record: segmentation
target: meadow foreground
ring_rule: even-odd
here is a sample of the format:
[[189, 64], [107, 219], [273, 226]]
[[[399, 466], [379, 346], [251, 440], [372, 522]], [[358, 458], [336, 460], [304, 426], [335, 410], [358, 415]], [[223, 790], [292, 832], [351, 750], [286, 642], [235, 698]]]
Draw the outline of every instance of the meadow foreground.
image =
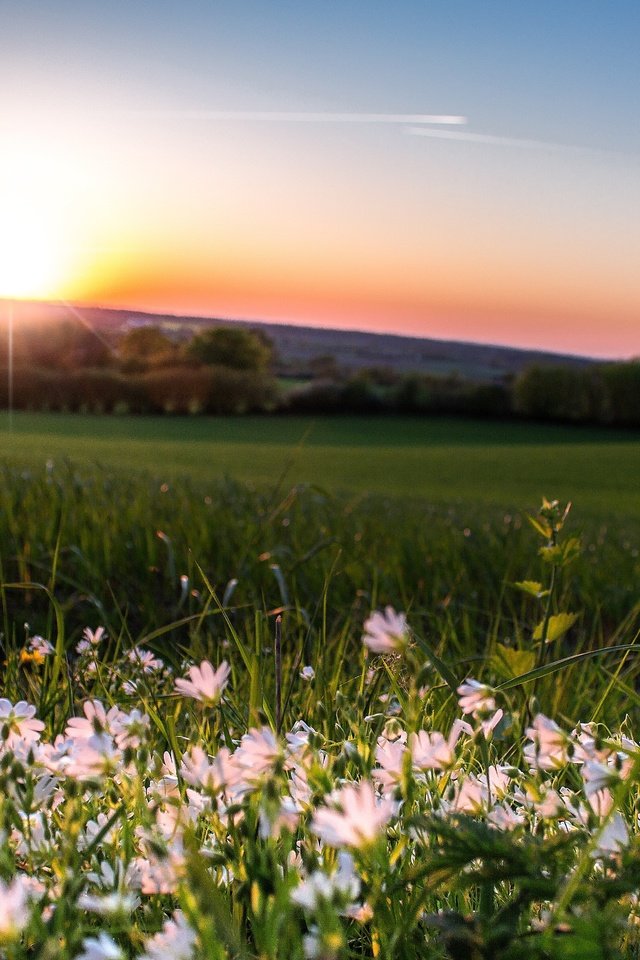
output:
[[[58, 526], [56, 560], [47, 586], [31, 581], [3, 585], [6, 660], [0, 703], [0, 953], [8, 958], [55, 957], [84, 960], [188, 958], [541, 958], [638, 956], [640, 749], [635, 738], [637, 660], [633, 609], [616, 632], [599, 634], [570, 605], [591, 580], [578, 577], [581, 547], [560, 504], [546, 501], [526, 533], [539, 579], [520, 577], [510, 585], [524, 604], [479, 656], [456, 629], [482, 630], [490, 621], [473, 610], [490, 599], [488, 584], [466, 605], [441, 604], [438, 622], [413, 603], [405, 613], [368, 591], [348, 608], [334, 606], [333, 581], [326, 575], [315, 612], [301, 604], [306, 579], [270, 563], [271, 590], [263, 583], [263, 600], [236, 602], [237, 578], [219, 592], [199, 565], [197, 591], [187, 579], [184, 616], [131, 633], [127, 609], [109, 613], [109, 625], [74, 626], [74, 615], [88, 606], [62, 573], [72, 527]], [[52, 610], [47, 635], [18, 631], [16, 619], [29, 605], [37, 619], [41, 592]], [[505, 610], [493, 584], [498, 630]], [[273, 586], [281, 593], [280, 604], [264, 607]]]

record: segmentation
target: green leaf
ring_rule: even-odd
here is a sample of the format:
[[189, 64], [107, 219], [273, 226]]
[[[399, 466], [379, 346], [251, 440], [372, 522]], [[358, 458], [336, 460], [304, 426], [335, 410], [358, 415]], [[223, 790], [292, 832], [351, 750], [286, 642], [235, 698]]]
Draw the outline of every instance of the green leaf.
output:
[[504, 646], [503, 644], [497, 644], [494, 654], [491, 659], [492, 666], [496, 672], [505, 679], [509, 679], [524, 674], [533, 668], [535, 661], [535, 652], [527, 650], [518, 650]]
[[430, 661], [436, 670], [455, 695], [460, 682], [453, 673], [451, 669], [441, 660], [429, 643], [417, 635], [413, 635], [417, 645]]
[[541, 678], [572, 666], [584, 660], [590, 659], [607, 654], [640, 652], [640, 644], [634, 643], [601, 648], [572, 655], [539, 667], [519, 676], [499, 684], [497, 689], [504, 690], [510, 689]]
[[[546, 633], [545, 642], [550, 643], [558, 639], [566, 633], [574, 624], [578, 620], [579, 615], [575, 613], [560, 613], [549, 618]], [[545, 625], [545, 621], [543, 621], [536, 626], [533, 635], [533, 639], [539, 641], [543, 639], [543, 633]]]
[[534, 581], [527, 580], [525, 581], [518, 581], [513, 584], [514, 587], [538, 599], [540, 599], [548, 595], [550, 591], [544, 588], [541, 583]]
[[528, 514], [527, 513], [527, 518], [532, 526], [543, 538], [548, 539], [552, 536], [552, 528], [548, 523], [541, 519], [535, 518]]

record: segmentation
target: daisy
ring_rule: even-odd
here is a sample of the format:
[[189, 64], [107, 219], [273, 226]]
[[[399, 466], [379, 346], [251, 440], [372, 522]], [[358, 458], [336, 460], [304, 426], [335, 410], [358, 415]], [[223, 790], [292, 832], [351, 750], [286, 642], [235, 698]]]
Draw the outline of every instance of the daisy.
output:
[[482, 714], [493, 713], [496, 709], [494, 694], [492, 688], [474, 679], [469, 678], [456, 689], [459, 696], [459, 705], [463, 714], [472, 714], [476, 719]]
[[44, 727], [44, 723], [38, 719], [34, 719], [36, 711], [36, 707], [20, 700], [14, 706], [8, 699], [0, 698], [0, 745], [12, 750], [21, 740], [29, 744], [37, 742]]
[[234, 755], [234, 761], [240, 768], [246, 782], [255, 782], [265, 775], [271, 773], [277, 761], [281, 755], [281, 746], [270, 728], [264, 727], [260, 729], [252, 728], [242, 737], [240, 746]]
[[312, 831], [329, 846], [363, 848], [374, 842], [396, 811], [396, 804], [389, 798], [377, 799], [371, 781], [362, 781], [358, 784], [347, 784], [328, 798], [328, 804], [317, 810], [311, 824]]
[[382, 654], [397, 652], [405, 648], [408, 638], [408, 626], [404, 613], [397, 613], [389, 604], [384, 612], [376, 611], [371, 614], [364, 623], [364, 634], [362, 640], [363, 644], [373, 653]]
[[205, 660], [198, 666], [194, 665], [188, 670], [189, 678], [178, 678], [175, 682], [175, 691], [182, 695], [191, 697], [201, 702], [207, 706], [215, 706], [219, 701], [222, 693], [227, 685], [230, 675], [230, 668], [227, 662], [223, 661], [215, 672], [210, 662]]

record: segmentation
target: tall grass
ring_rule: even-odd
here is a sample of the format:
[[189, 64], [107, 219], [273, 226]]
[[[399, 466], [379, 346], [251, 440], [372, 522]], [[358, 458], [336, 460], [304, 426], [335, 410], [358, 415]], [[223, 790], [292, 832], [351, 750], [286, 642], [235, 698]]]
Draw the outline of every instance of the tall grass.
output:
[[640, 747], [634, 737], [640, 669], [634, 526], [586, 525], [547, 501], [537, 517], [372, 497], [338, 498], [311, 486], [254, 491], [231, 481], [205, 486], [80, 471], [68, 464], [28, 475], [6, 468], [0, 501], [3, 636], [0, 711], [0, 955], [15, 960], [169, 960], [374, 960], [559, 960], [639, 956]]
[[[177, 663], [185, 651], [202, 656], [215, 652], [233, 627], [253, 652], [273, 633], [274, 616], [284, 613], [283, 655], [290, 669], [297, 660], [314, 665], [335, 691], [342, 659], [352, 657], [366, 611], [391, 602], [409, 612], [417, 631], [460, 677], [489, 663], [507, 680], [516, 651], [529, 651], [541, 604], [513, 586], [517, 581], [540, 580], [545, 568], [536, 551], [536, 536], [523, 514], [456, 506], [444, 509], [425, 502], [371, 496], [341, 497], [311, 486], [278, 486], [259, 492], [230, 480], [213, 483], [168, 483], [60, 465], [24, 474], [6, 466], [0, 491], [0, 533], [4, 646], [22, 644], [25, 629], [54, 638], [57, 631], [56, 614], [65, 621], [66, 644], [73, 644], [86, 624], [104, 624], [113, 642], [144, 642]], [[550, 613], [570, 609], [578, 618], [567, 634], [553, 644], [555, 658], [631, 641], [637, 628], [640, 527], [636, 522], [586, 522], [570, 514], [568, 532], [581, 539], [579, 552], [559, 577]], [[611, 662], [605, 660], [587, 670], [578, 667], [542, 684], [536, 695], [551, 698], [554, 707], [573, 717], [607, 689], [604, 715], [616, 715], [633, 691], [639, 664], [631, 659], [610, 689]], [[271, 670], [266, 653], [260, 671]]]

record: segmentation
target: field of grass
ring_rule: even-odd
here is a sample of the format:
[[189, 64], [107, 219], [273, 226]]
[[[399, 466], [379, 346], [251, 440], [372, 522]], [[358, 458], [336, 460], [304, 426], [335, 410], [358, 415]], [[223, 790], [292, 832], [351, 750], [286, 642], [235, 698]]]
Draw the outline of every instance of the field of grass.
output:
[[637, 478], [640, 474], [640, 437], [636, 434], [595, 429], [508, 422], [475, 422], [453, 419], [248, 417], [244, 418], [136, 418], [16, 413], [10, 433], [6, 413], [0, 423], [0, 459], [23, 465], [42, 466], [47, 459], [67, 459], [82, 465], [96, 464], [119, 470], [145, 472], [168, 481], [187, 476], [201, 482], [228, 476], [261, 487], [283, 484], [311, 483], [331, 492], [378, 493], [390, 496], [421, 498], [440, 503], [493, 505], [506, 509], [536, 506], [542, 493], [572, 500], [582, 514], [640, 518]]
[[[636, 490], [640, 455], [635, 435], [527, 425], [393, 419], [131, 419], [19, 414], [0, 434], [0, 959], [29, 960], [597, 960], [640, 957], [640, 642], [640, 510]], [[565, 524], [559, 507], [536, 514], [542, 494], [575, 501]]]

